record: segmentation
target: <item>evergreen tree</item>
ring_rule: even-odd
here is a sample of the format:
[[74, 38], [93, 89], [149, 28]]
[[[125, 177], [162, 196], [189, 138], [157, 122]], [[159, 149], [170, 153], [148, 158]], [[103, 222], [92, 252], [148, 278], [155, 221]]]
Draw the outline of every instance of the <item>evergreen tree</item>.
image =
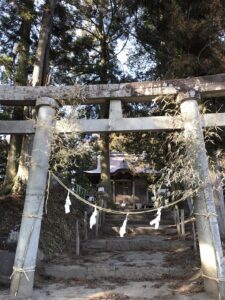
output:
[[135, 30], [134, 35], [137, 42], [137, 52], [130, 61], [135, 65], [139, 61], [145, 59], [145, 63], [148, 67], [142, 65], [146, 72], [146, 79], [157, 78], [166, 79], [179, 78], [191, 76], [199, 76], [220, 73], [225, 71], [225, 61], [224, 57], [225, 49], [224, 33], [225, 25], [225, 3], [223, 0], [203, 1], [192, 1], [194, 0], [182, 1], [177, 0], [171, 1], [156, 1], [133, 1], [133, 12], [135, 16], [135, 22], [134, 20]]
[[[13, 80], [16, 85], [26, 85], [27, 83], [29, 63], [29, 53], [31, 41], [30, 38], [31, 32], [31, 28], [34, 18], [34, 10], [33, 1], [29, 0], [24, 1], [19, 1], [11, 7], [9, 5], [9, 14], [3, 15], [3, 19], [2, 23], [7, 25], [6, 20], [14, 10], [17, 10], [17, 15], [16, 24], [14, 29], [17, 31], [17, 35], [15, 36], [9, 33], [2, 37], [3, 48], [6, 52], [9, 57], [13, 55], [12, 64], [12, 68]], [[12, 134], [10, 139], [10, 143], [8, 153], [6, 173], [3, 184], [1, 188], [1, 193], [9, 193], [13, 187], [18, 168], [22, 142], [22, 136]], [[18, 107], [13, 109], [12, 118], [13, 120], [23, 119], [23, 108]], [[11, 43], [15, 48], [6, 50], [5, 46], [7, 43], [7, 37]]]
[[93, 0], [89, 1], [71, 0], [70, 1], [59, 3], [56, 9], [57, 20], [53, 29], [54, 38], [53, 39], [53, 45], [54, 49], [52, 49], [51, 56], [54, 62], [54, 78], [57, 83], [62, 82], [70, 84], [75, 82], [90, 83], [111, 83], [120, 81], [122, 76], [118, 61], [117, 54], [121, 49], [117, 49], [118, 42], [122, 40], [124, 44], [128, 38], [130, 22], [130, 16], [126, 8], [123, 6], [124, 0], [111, 1]]

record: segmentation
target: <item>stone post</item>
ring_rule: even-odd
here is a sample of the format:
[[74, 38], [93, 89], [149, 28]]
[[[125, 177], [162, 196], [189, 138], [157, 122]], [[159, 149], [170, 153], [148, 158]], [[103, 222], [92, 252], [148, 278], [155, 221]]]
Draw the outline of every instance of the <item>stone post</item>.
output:
[[37, 100], [36, 105], [39, 108], [38, 113], [37, 125], [33, 145], [31, 163], [26, 192], [25, 201], [19, 237], [11, 282], [11, 296], [15, 297], [17, 296], [23, 299], [25, 299], [32, 296], [33, 290], [34, 275], [36, 263], [42, 218], [45, 193], [49, 162], [49, 158], [51, 150], [51, 144], [54, 125], [55, 127], [55, 113], [58, 106], [54, 99], [46, 97], [42, 97]]
[[217, 299], [225, 299], [225, 282], [223, 282], [225, 275], [225, 269], [222, 249], [218, 224], [213, 196], [213, 190], [209, 174], [209, 168], [203, 134], [198, 106], [199, 94], [195, 91], [186, 91], [178, 94], [178, 100], [180, 103], [181, 115], [183, 120], [184, 132], [184, 137], [186, 141], [186, 150], [192, 168], [200, 182], [199, 190], [194, 201], [194, 209], [198, 234], [202, 273], [204, 280], [205, 291]]
[[80, 238], [79, 223], [79, 219], [77, 219], [76, 222], [76, 255], [79, 256], [80, 254]]
[[135, 181], [133, 177], [132, 184], [132, 195], [133, 209], [135, 209], [135, 204], [136, 206], [135, 199]]
[[214, 156], [212, 157], [211, 157], [213, 161], [213, 166], [210, 171], [210, 177], [212, 184], [213, 188], [214, 198], [216, 210], [218, 217], [218, 222], [221, 238], [225, 238], [225, 217], [224, 219], [225, 213], [225, 207], [223, 190], [222, 185], [222, 179], [220, 173], [219, 161], [218, 157]]
[[113, 196], [113, 200], [114, 204], [116, 203], [116, 199], [115, 186], [115, 180], [113, 180], [112, 183]]
[[88, 238], [88, 224], [87, 211], [85, 211], [84, 214], [84, 240], [87, 240]]

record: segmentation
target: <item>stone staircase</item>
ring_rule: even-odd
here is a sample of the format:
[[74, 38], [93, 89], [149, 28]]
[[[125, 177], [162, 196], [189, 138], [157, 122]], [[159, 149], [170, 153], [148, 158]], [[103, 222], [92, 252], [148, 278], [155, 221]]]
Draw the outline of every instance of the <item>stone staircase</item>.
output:
[[154, 280], [169, 277], [184, 277], [191, 271], [183, 264], [179, 265], [170, 262], [170, 255], [174, 255], [178, 252], [184, 254], [191, 251], [192, 241], [184, 241], [176, 239], [175, 229], [167, 228], [168, 220], [162, 220], [159, 231], [149, 226], [149, 220], [153, 220], [154, 216], [138, 215], [132, 216], [127, 223], [127, 233], [124, 238], [120, 238], [118, 233], [119, 229], [123, 222], [125, 216], [111, 215], [106, 217], [106, 222], [101, 227], [98, 238], [89, 239], [81, 242], [81, 254], [79, 257], [75, 255], [75, 243], [71, 242], [71, 255], [57, 258], [45, 267], [44, 274], [51, 277], [61, 279], [87, 279], [124, 280], [131, 280], [135, 281], [144, 280]]
[[[127, 229], [126, 227], [127, 236], [143, 235], [147, 235], [151, 234], [155, 231], [153, 227], [149, 225], [150, 221], [154, 219], [156, 215], [155, 211], [150, 213], [137, 215], [132, 215], [128, 216]], [[103, 237], [104, 233], [107, 236], [119, 236], [119, 230], [125, 218], [125, 215], [117, 215], [109, 214], [105, 217], [106, 221], [104, 225], [101, 229], [101, 233]], [[171, 215], [171, 213], [167, 213], [163, 212], [162, 215], [162, 219], [160, 223], [160, 229], [164, 228], [167, 225], [172, 225], [173, 223], [173, 219]]]

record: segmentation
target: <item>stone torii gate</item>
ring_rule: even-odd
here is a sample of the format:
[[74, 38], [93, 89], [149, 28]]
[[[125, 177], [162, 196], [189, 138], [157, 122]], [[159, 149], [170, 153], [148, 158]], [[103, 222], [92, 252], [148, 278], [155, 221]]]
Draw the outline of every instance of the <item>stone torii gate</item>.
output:
[[[219, 299], [225, 299], [225, 268], [221, 243], [213, 196], [213, 190], [209, 175], [209, 170], [203, 134], [202, 127], [218, 126], [225, 127], [225, 113], [205, 114], [202, 118], [199, 113], [198, 104], [200, 97], [204, 98], [225, 96], [225, 74], [176, 80], [149, 82], [103, 85], [76, 86], [19, 87], [0, 86], [0, 104], [15, 106], [36, 106], [38, 113], [37, 123], [33, 120], [7, 121], [0, 121], [0, 134], [34, 134], [34, 140], [23, 214], [11, 283], [11, 296], [25, 299], [32, 296], [33, 290], [34, 275], [40, 232], [50, 153], [53, 128], [56, 128], [56, 132], [93, 132], [97, 133], [105, 132], [161, 131], [168, 130], [183, 130], [187, 143], [187, 152], [193, 168], [203, 183], [203, 187], [201, 188], [195, 201], [195, 209], [202, 269], [206, 291]], [[175, 95], [180, 104], [180, 116], [176, 117], [161, 116], [159, 117], [123, 118], [121, 102], [148, 102], [156, 96]], [[73, 124], [62, 125], [61, 121], [55, 121], [54, 117], [59, 103], [72, 105], [79, 99], [83, 99], [82, 104], [98, 104], [110, 102], [109, 119], [75, 120]]]

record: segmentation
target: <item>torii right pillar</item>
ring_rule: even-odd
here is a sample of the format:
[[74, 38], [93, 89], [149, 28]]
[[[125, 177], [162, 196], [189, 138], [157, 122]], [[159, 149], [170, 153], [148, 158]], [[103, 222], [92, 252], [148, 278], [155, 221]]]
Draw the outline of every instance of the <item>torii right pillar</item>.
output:
[[201, 183], [194, 202], [194, 212], [195, 212], [198, 235], [201, 263], [201, 269], [204, 280], [205, 291], [215, 299], [221, 299], [225, 300], [225, 267], [223, 254], [216, 212], [213, 195], [213, 190], [209, 174], [209, 168], [204, 139], [198, 105], [200, 98], [199, 92], [191, 90], [178, 93], [177, 99], [180, 104], [181, 113], [184, 129], [184, 134], [186, 145], [186, 149], [188, 157], [194, 172], [196, 172], [197, 177]]

